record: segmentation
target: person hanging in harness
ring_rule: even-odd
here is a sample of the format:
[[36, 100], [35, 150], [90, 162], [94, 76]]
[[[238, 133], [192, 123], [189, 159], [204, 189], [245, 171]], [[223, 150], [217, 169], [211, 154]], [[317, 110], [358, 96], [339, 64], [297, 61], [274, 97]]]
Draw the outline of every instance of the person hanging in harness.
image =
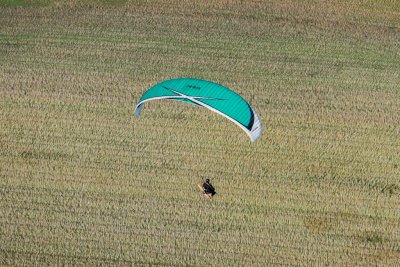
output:
[[210, 198], [216, 194], [215, 188], [213, 186], [210, 181], [210, 179], [206, 178], [208, 179], [203, 180], [201, 185], [199, 184], [197, 185], [200, 190], [204, 193], [204, 195], [206, 198]]

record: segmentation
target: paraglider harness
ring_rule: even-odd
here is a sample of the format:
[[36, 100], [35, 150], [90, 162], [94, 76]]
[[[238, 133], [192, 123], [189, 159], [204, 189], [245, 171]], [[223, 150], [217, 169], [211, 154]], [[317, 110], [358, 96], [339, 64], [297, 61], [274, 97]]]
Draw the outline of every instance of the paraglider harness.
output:
[[211, 184], [209, 179], [205, 179], [207, 180], [203, 181], [202, 187], [203, 187], [204, 194], [208, 194], [212, 196], [214, 196], [216, 193], [215, 189]]

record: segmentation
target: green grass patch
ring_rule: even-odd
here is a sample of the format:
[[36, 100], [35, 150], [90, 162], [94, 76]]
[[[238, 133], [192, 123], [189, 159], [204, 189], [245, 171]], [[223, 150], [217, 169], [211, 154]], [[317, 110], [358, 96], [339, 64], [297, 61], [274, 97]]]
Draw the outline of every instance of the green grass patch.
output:
[[44, 7], [49, 5], [53, 2], [50, 0], [0, 0], [0, 7]]

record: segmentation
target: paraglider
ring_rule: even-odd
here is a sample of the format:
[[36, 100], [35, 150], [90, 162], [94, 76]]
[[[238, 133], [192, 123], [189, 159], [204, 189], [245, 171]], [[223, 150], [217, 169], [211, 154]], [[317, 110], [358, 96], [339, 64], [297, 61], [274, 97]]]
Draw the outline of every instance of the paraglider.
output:
[[[154, 100], [164, 100], [166, 99], [175, 100], [202, 107], [214, 112], [228, 119], [237, 125], [249, 136], [251, 141], [253, 142], [260, 138], [262, 131], [262, 127], [259, 116], [253, 108], [238, 94], [226, 87], [209, 81], [190, 78], [180, 78], [178, 79], [167, 80], [157, 84], [146, 91], [142, 96], [136, 106], [134, 112], [135, 117], [139, 117], [143, 109], [146, 102]], [[203, 194], [206, 199], [211, 199], [216, 193], [215, 189], [208, 178], [201, 183], [196, 185]]]
[[139, 118], [145, 103], [152, 100], [156, 100], [171, 99], [199, 106], [206, 108], [225, 117], [240, 127], [250, 138], [253, 143], [256, 140], [261, 136], [262, 130], [261, 122], [257, 113], [240, 95], [221, 85], [209, 81], [190, 78], [180, 78], [178, 79], [166, 80], [152, 87], [143, 94], [135, 108], [134, 115]]
[[203, 193], [204, 197], [209, 199], [213, 197], [216, 193], [214, 186], [211, 183], [210, 179], [208, 177], [207, 179], [203, 179], [201, 183], [197, 184], [198, 189]]

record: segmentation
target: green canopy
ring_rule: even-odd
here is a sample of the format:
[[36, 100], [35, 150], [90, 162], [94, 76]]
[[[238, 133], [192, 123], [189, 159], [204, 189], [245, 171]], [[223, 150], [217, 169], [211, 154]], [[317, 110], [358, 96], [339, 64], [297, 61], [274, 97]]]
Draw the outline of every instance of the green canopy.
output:
[[135, 109], [135, 116], [139, 117], [145, 102], [158, 99], [172, 99], [204, 107], [221, 115], [229, 119], [243, 129], [249, 136], [252, 142], [261, 137], [262, 128], [260, 120], [254, 109], [239, 95], [226, 87], [209, 81], [190, 78], [180, 78], [178, 79], [166, 80], [152, 87], [143, 94], [138, 103]]

